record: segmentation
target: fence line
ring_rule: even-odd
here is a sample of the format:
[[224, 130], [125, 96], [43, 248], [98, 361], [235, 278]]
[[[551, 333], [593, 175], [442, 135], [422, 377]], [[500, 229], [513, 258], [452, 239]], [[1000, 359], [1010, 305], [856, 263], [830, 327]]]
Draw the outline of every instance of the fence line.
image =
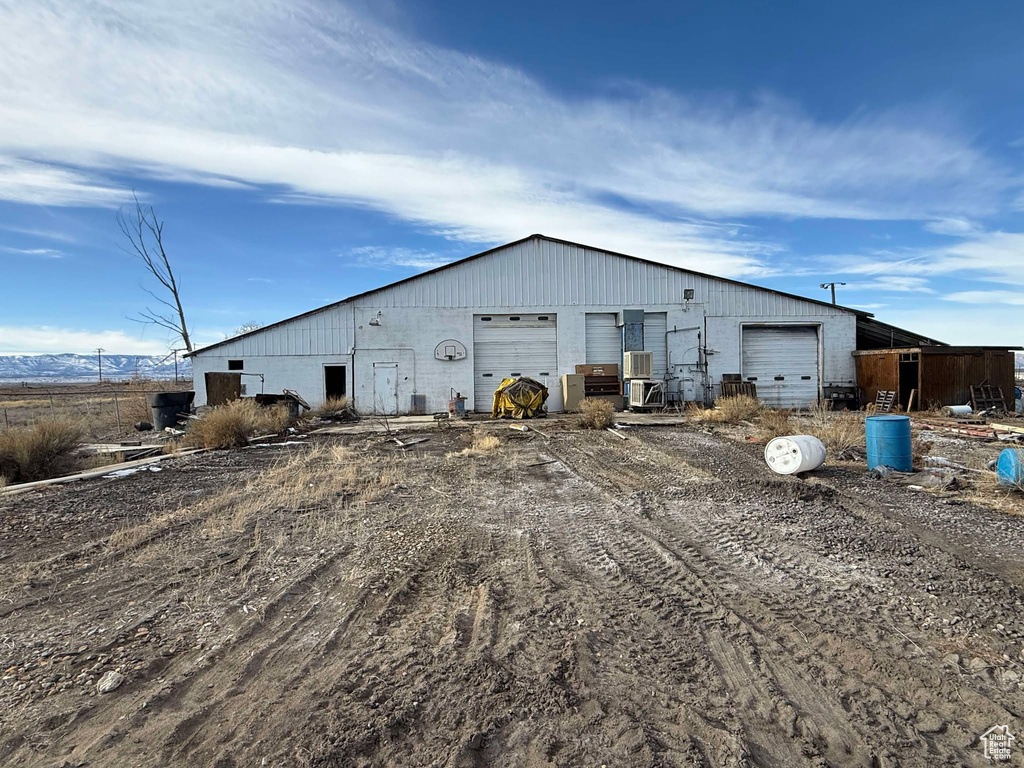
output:
[[149, 382], [145, 388], [136, 388], [129, 384], [114, 383], [79, 389], [67, 386], [54, 385], [64, 391], [52, 391], [47, 387], [0, 387], [0, 428], [6, 429], [35, 422], [42, 418], [54, 418], [58, 417], [89, 421], [106, 432], [115, 429], [118, 434], [130, 433], [132, 424], [138, 421], [150, 421], [148, 407], [144, 400], [146, 395], [170, 391], [188, 391], [190, 381], [179, 381], [176, 388], [173, 384], [160, 388]]

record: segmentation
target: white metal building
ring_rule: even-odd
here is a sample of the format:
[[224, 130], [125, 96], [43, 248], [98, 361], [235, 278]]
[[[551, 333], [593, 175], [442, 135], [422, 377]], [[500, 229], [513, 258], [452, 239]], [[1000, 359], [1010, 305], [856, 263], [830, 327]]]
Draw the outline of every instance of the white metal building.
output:
[[540, 235], [534, 235], [193, 352], [192, 357], [197, 405], [206, 403], [206, 372], [242, 371], [246, 395], [294, 390], [315, 406], [331, 395], [347, 395], [360, 413], [443, 412], [453, 391], [461, 392], [476, 411], [490, 411], [492, 394], [502, 378], [525, 375], [547, 383], [550, 411], [561, 409], [561, 376], [583, 363], [621, 363], [623, 347], [653, 351], [654, 377], [665, 380], [671, 399], [710, 401], [718, 394], [724, 373], [755, 381], [759, 398], [777, 406], [801, 407], [817, 399], [825, 385], [852, 386], [855, 382], [854, 357], [859, 311]]

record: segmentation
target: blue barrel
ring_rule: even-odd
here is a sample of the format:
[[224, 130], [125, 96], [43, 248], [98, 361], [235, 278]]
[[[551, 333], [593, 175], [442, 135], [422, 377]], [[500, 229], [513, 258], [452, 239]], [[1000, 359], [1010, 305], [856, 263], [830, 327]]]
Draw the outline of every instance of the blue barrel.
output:
[[1009, 448], [1001, 451], [997, 464], [997, 473], [999, 485], [1024, 489], [1024, 453], [1021, 449]]
[[898, 471], [909, 472], [913, 470], [912, 448], [910, 418], [906, 416], [894, 415], [878, 415], [865, 418], [865, 428], [868, 466], [869, 470], [879, 465], [887, 466]]

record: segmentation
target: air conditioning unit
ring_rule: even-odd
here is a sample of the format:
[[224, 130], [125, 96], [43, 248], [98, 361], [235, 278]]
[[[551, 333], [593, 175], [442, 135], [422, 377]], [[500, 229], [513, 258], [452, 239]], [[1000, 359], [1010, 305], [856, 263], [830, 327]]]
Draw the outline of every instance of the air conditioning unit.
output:
[[649, 408], [663, 408], [665, 404], [665, 392], [663, 383], [655, 381], [634, 379], [629, 381], [629, 409], [637, 410]]
[[648, 351], [633, 351], [624, 353], [624, 362], [623, 379], [648, 379], [652, 377], [653, 365], [653, 353]]

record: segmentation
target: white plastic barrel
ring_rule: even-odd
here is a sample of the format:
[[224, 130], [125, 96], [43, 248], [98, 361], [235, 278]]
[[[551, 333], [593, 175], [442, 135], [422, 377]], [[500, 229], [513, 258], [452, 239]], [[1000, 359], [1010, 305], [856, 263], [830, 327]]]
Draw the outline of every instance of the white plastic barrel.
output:
[[818, 438], [808, 435], [795, 435], [774, 438], [766, 445], [764, 453], [766, 462], [771, 469], [777, 473], [786, 475], [810, 471], [820, 467], [826, 457], [826, 449], [824, 445]]
[[964, 405], [957, 405], [947, 406], [945, 409], [948, 415], [953, 416], [970, 416], [973, 412], [972, 407], [968, 404]]

